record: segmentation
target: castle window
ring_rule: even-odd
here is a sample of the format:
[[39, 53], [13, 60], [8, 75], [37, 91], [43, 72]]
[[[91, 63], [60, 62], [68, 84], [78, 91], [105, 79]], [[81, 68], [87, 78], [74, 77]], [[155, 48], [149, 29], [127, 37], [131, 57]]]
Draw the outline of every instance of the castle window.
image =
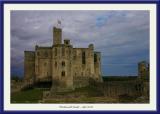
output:
[[62, 77], [66, 76], [65, 75], [65, 71], [62, 71], [61, 74]]
[[64, 67], [65, 66], [65, 62], [63, 60], [62, 62], [62, 66]]
[[74, 56], [73, 57], [74, 61], [76, 58], [76, 50], [74, 50], [73, 53]]
[[65, 56], [65, 48], [63, 46], [62, 51], [62, 56]]
[[97, 62], [97, 56], [98, 55], [94, 54], [94, 62]]
[[55, 68], [57, 68], [57, 62], [55, 62]]
[[55, 56], [57, 56], [57, 48], [55, 48]]
[[85, 62], [85, 52], [82, 52], [82, 64], [85, 64], [86, 60]]

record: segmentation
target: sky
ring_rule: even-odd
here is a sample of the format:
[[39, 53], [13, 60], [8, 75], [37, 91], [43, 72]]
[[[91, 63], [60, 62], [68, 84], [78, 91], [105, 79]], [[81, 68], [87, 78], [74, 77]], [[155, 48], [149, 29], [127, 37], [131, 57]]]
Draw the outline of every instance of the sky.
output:
[[70, 39], [71, 44], [75, 47], [88, 47], [89, 44], [93, 43], [96, 51], [100, 51], [102, 60], [101, 63], [102, 71], [102, 75], [115, 76], [115, 75], [122, 76], [133, 76], [137, 75], [137, 63], [144, 60], [149, 62], [149, 11], [127, 10], [115, 10], [89, 11], [85, 10], [67, 11], [60, 10], [46, 11], [33, 11], [26, 10], [21, 11], [11, 11], [11, 75], [24, 76], [24, 50], [35, 51], [35, 45], [44, 46], [52, 46], [52, 42], [53, 38], [52, 29], [57, 24], [57, 20], [60, 20], [63, 33], [62, 35], [63, 39], [65, 38]]

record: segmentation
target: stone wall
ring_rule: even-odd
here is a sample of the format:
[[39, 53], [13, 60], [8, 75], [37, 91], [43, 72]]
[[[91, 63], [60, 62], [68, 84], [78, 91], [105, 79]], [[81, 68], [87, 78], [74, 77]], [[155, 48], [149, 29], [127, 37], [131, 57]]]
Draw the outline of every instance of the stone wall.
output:
[[26, 81], [32, 79], [34, 79], [35, 75], [35, 52], [31, 51], [25, 51], [24, 54], [25, 54], [24, 57], [24, 78]]
[[96, 87], [101, 89], [102, 92], [103, 90], [104, 95], [108, 97], [117, 97], [125, 95], [132, 96], [149, 96], [148, 93], [149, 95], [148, 91], [149, 89], [148, 82], [144, 83], [140, 81], [136, 80], [136, 81], [135, 80], [131, 81], [108, 81], [101, 84]]
[[95, 72], [94, 79], [100, 82], [102, 82], [101, 71], [101, 53], [99, 52], [94, 52], [94, 70]]
[[[53, 84], [52, 88], [53, 88], [55, 87], [54, 86], [58, 86], [60, 87], [56, 87], [55, 88], [59, 88], [60, 91], [65, 89], [69, 89], [69, 90], [73, 88], [73, 77], [71, 73], [72, 63], [71, 64], [72, 58], [72, 45], [66, 44], [60, 44], [58, 45], [54, 45], [52, 51], [52, 80], [54, 81]], [[56, 83], [58, 84], [55, 84]]]
[[88, 77], [84, 77], [78, 76], [80, 77], [77, 76], [75, 77], [73, 77], [73, 84], [74, 88], [78, 88], [85, 87], [89, 85], [89, 78]]
[[149, 80], [149, 72], [150, 74], [149, 69], [149, 65], [146, 61], [142, 61], [138, 63], [138, 75], [140, 79], [145, 80]]
[[73, 75], [74, 77], [78, 77], [82, 76], [83, 77], [87, 77], [92, 75], [95, 73], [91, 73], [91, 68], [92, 70], [94, 66], [93, 65], [93, 61], [90, 61], [91, 56], [92, 52], [87, 48], [73, 48], [73, 54], [72, 67]]
[[51, 47], [40, 47], [36, 46], [36, 49], [35, 54], [36, 52], [35, 59], [35, 72], [36, 82], [39, 81], [49, 79], [51, 79], [52, 73], [52, 68], [51, 70], [52, 66], [52, 63], [51, 65], [52, 60]]

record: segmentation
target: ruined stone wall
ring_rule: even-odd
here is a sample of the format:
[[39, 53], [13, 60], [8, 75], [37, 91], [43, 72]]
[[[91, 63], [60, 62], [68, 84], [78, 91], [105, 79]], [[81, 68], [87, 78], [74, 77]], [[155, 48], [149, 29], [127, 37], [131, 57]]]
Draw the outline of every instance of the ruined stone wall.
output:
[[102, 82], [101, 69], [101, 53], [99, 52], [94, 52], [94, 68], [95, 72], [94, 79], [100, 82]]
[[[97, 52], [95, 53], [96, 55], [96, 59], [97, 59], [95, 62], [94, 49], [94, 48], [93, 44], [91, 44], [87, 47], [89, 48], [73, 48], [73, 52], [72, 69], [74, 87], [76, 87], [76, 88], [82, 86], [83, 80], [84, 78], [84, 86], [87, 85], [88, 85], [88, 79], [91, 78], [97, 81], [102, 82], [101, 71], [101, 56], [99, 52]], [[77, 86], [76, 85], [77, 83]]]
[[136, 96], [140, 96], [146, 94], [145, 92], [144, 94], [144, 89], [146, 86], [143, 82], [137, 81], [106, 81], [108, 82], [103, 82], [105, 83], [101, 84], [101, 87], [99, 86], [103, 92], [105, 96], [112, 97], [118, 97], [122, 95]]
[[74, 48], [73, 51], [73, 58], [72, 63], [73, 67], [72, 65], [73, 76], [76, 77], [82, 76], [83, 77], [89, 77], [91, 74], [91, 67], [90, 65], [92, 61], [89, 60], [91, 55], [91, 53], [89, 49], [87, 48]]
[[[86, 79], [87, 79], [92, 76], [94, 75], [94, 63], [92, 55], [93, 51], [88, 48], [73, 48], [73, 53], [72, 68], [72, 73], [74, 80], [73, 79], [74, 87], [79, 87], [82, 86], [83, 83], [85, 87], [86, 84], [87, 86]], [[83, 82], [84, 80], [84, 84]], [[77, 83], [77, 86], [76, 85]]]
[[143, 95], [149, 98], [149, 91], [150, 93], [149, 85], [149, 81], [145, 81], [143, 82], [144, 86], [143, 91]]
[[24, 54], [24, 80], [26, 80], [26, 81], [31, 79], [32, 81], [35, 75], [35, 52], [33, 51], [25, 51]]
[[149, 72], [150, 74], [149, 69], [149, 64], [145, 61], [141, 61], [143, 62], [139, 62], [138, 65], [138, 75], [140, 79], [145, 80], [149, 80]]
[[52, 65], [51, 61], [52, 61], [51, 47], [36, 47], [35, 63], [35, 67], [36, 81], [44, 81], [51, 80], [52, 72]]

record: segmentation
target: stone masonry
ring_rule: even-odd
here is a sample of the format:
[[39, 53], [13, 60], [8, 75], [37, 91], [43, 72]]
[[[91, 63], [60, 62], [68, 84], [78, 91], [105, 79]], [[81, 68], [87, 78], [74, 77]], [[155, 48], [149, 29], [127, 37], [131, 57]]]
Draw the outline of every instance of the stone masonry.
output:
[[43, 47], [36, 45], [35, 47], [35, 51], [25, 51], [24, 54], [25, 54], [24, 67], [25, 72], [24, 77], [26, 83], [30, 82], [32, 83], [36, 83], [46, 81], [52, 81], [52, 86], [51, 90], [56, 91], [68, 91], [73, 90], [76, 88], [87, 86], [89, 83], [89, 79], [92, 79], [98, 82], [102, 82], [101, 71], [101, 53], [99, 52], [95, 52], [94, 50], [94, 46], [93, 44], [89, 44], [87, 48], [74, 48], [69, 39], [64, 39], [64, 43], [62, 43], [62, 29], [59, 27], [53, 27], [53, 45], [49, 47]]

